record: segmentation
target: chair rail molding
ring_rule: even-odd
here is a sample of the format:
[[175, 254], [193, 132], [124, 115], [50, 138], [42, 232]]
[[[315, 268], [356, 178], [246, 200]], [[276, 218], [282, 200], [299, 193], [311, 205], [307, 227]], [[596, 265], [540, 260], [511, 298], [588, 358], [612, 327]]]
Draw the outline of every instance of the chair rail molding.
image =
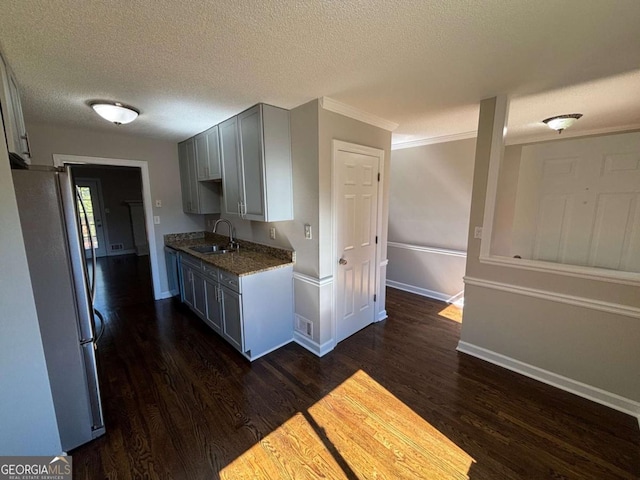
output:
[[552, 302], [561, 303], [583, 308], [619, 315], [635, 318], [640, 318], [640, 308], [626, 305], [608, 302], [593, 299], [526, 287], [514, 285], [471, 277], [464, 277], [464, 281], [465, 285], [469, 285], [532, 297]]
[[428, 253], [453, 256], [459, 257], [466, 258], [468, 252], [461, 250], [447, 249], [443, 248], [417, 245], [398, 242], [387, 241], [388, 247], [399, 248], [408, 250], [417, 251], [423, 253]]

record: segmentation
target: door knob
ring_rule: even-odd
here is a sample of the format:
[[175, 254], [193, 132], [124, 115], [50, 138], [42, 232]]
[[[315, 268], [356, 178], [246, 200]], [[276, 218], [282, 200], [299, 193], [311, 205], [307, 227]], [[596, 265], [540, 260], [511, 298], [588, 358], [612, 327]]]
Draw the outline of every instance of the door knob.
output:
[[348, 263], [346, 259], [342, 258], [340, 258], [339, 263], [341, 265], [346, 265]]

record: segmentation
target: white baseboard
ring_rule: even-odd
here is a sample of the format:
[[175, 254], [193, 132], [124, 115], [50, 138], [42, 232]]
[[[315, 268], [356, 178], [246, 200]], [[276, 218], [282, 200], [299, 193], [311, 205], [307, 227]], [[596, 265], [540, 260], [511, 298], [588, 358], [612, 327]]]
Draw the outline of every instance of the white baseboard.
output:
[[293, 339], [288, 339], [280, 344], [265, 351], [257, 355], [252, 358], [249, 358], [246, 354], [245, 357], [246, 357], [252, 361], [254, 361], [266, 355], [267, 355], [284, 346], [287, 345], [293, 341]]
[[383, 310], [378, 313], [378, 317], [377, 320], [378, 322], [384, 320], [388, 318], [388, 315], [386, 310]]
[[293, 339], [298, 344], [319, 357], [321, 357], [333, 350], [334, 346], [333, 341], [328, 341], [321, 345], [307, 337], [296, 331]]
[[174, 295], [171, 291], [164, 291], [160, 293], [160, 296], [155, 300], [160, 300], [170, 298], [174, 296], [178, 296], [179, 294]]
[[640, 403], [613, 393], [583, 383], [520, 361], [466, 342], [460, 341], [457, 347], [457, 351], [467, 354], [555, 387], [638, 418], [640, 423]]
[[452, 296], [448, 294], [427, 289], [387, 279], [386, 286], [398, 289], [419, 295], [442, 301], [447, 302]]
[[137, 250], [133, 249], [127, 249], [125, 250], [121, 250], [109, 251], [107, 252], [107, 256], [117, 256], [135, 254]]

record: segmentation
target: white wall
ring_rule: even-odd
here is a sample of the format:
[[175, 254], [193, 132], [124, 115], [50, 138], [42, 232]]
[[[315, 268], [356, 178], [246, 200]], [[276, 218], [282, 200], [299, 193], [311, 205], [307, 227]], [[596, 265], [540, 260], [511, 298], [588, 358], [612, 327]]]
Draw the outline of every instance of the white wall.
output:
[[640, 347], [640, 298], [637, 285], [598, 280], [480, 262], [480, 240], [473, 239], [473, 227], [483, 223], [493, 128], [497, 101], [493, 98], [481, 102], [474, 177], [466, 275], [469, 279], [465, 291], [464, 321], [462, 328], [460, 349], [510, 368], [518, 368], [547, 381], [627, 412], [640, 416]]
[[41, 338], [16, 201], [6, 148], [3, 144], [0, 148], [0, 302], [2, 308], [0, 315], [0, 455], [56, 455], [62, 452]]
[[389, 260], [387, 285], [443, 300], [448, 300], [462, 291], [469, 220], [475, 148], [475, 138], [391, 151], [389, 218]]
[[160, 216], [161, 223], [155, 226], [154, 231], [157, 248], [157, 261], [161, 282], [161, 290], [168, 294], [168, 287], [163, 247], [164, 243], [163, 235], [169, 233], [202, 231], [204, 227], [204, 220], [202, 215], [188, 215], [183, 213], [179, 175], [177, 144], [157, 139], [131, 136], [121, 133], [127, 126], [113, 126], [113, 133], [68, 127], [60, 125], [40, 124], [28, 124], [33, 164], [53, 165], [52, 154], [63, 154], [125, 159], [146, 161], [148, 165], [151, 185], [151, 194], [154, 201], [158, 199], [162, 201], [162, 208], [153, 207], [154, 215]]

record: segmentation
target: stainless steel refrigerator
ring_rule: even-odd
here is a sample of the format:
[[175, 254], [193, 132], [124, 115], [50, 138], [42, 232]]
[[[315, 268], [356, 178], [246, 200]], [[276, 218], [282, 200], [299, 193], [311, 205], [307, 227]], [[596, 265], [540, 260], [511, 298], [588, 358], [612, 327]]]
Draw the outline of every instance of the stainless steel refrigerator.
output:
[[78, 220], [78, 210], [72, 167], [68, 167], [63, 171], [46, 167], [26, 170], [12, 170], [20, 218], [39, 323], [61, 441], [64, 450], [68, 451], [105, 433], [102, 411], [96, 359], [96, 324], [82, 238]]

